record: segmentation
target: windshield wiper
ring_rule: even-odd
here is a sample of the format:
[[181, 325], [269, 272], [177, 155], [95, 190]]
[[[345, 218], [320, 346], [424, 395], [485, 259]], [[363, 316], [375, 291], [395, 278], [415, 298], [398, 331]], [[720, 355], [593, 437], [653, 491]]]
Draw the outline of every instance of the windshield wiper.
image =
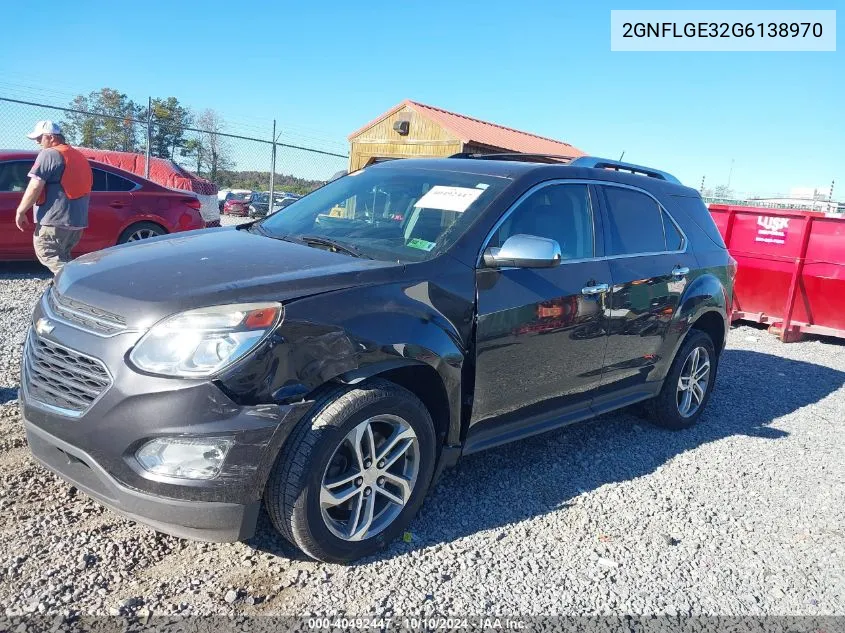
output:
[[248, 227], [248, 231], [256, 231], [261, 235], [273, 239], [295, 243], [300, 242], [300, 240], [287, 235], [279, 235], [271, 233], [264, 228], [260, 222], [256, 222]]
[[339, 251], [352, 256], [362, 258], [373, 259], [365, 255], [357, 248], [351, 245], [336, 241], [326, 237], [309, 235], [304, 235], [293, 238], [310, 246], [325, 246], [335, 251]]

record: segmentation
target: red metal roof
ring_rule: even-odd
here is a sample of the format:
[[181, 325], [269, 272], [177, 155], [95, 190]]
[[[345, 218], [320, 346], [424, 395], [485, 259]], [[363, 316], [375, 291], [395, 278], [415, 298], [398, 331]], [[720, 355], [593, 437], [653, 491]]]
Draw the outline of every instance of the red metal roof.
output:
[[372, 126], [407, 106], [413, 109], [423, 116], [435, 122], [456, 136], [464, 143], [474, 143], [516, 152], [560, 155], [576, 157], [586, 155], [584, 152], [567, 143], [506, 127], [409, 100], [405, 100], [371, 122], [349, 135], [350, 140]]

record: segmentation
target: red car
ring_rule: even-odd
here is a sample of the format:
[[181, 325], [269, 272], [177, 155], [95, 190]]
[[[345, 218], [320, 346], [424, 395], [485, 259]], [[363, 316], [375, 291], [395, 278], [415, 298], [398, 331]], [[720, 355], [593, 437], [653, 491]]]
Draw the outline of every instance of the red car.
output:
[[252, 195], [239, 193], [237, 194], [230, 194], [231, 197], [228, 197], [223, 204], [222, 211], [224, 215], [228, 215], [244, 217], [248, 217], [249, 207], [252, 201]]
[[[171, 190], [136, 175], [112, 166], [91, 161], [94, 179], [89, 208], [89, 225], [74, 252], [75, 256], [109, 247], [118, 244], [170, 233], [205, 228], [205, 223], [200, 214], [200, 200], [193, 194]], [[0, 151], [0, 260], [35, 260], [31, 231], [22, 232], [15, 226], [15, 213], [29, 180], [28, 175], [38, 152], [32, 151]]]

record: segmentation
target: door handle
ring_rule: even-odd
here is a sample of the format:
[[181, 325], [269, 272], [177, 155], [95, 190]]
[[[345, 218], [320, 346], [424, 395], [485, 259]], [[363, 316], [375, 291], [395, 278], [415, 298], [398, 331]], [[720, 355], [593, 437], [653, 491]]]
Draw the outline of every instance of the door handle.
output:
[[675, 266], [672, 271], [672, 276], [676, 278], [682, 278], [688, 275], [690, 271], [689, 267]]
[[121, 209], [127, 206], [125, 202], [117, 200], [118, 201], [112, 201], [109, 205], [110, 207], [118, 209]]
[[608, 292], [609, 288], [609, 285], [605, 283], [591, 286], [587, 286], [582, 288], [582, 294], [589, 296], [602, 294]]

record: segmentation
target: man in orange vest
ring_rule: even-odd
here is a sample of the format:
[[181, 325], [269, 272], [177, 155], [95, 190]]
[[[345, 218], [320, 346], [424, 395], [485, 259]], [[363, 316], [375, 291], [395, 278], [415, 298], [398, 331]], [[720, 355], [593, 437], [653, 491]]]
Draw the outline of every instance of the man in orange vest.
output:
[[89, 198], [93, 183], [93, 175], [87, 159], [79, 151], [68, 145], [59, 126], [51, 121], [38, 121], [33, 131], [27, 135], [42, 147], [29, 174], [30, 182], [17, 209], [16, 224], [22, 232], [31, 225], [27, 216], [29, 209], [35, 206], [34, 218], [35, 226], [33, 242], [36, 254], [40, 262], [56, 275], [71, 258], [71, 250], [77, 245], [88, 222]]

